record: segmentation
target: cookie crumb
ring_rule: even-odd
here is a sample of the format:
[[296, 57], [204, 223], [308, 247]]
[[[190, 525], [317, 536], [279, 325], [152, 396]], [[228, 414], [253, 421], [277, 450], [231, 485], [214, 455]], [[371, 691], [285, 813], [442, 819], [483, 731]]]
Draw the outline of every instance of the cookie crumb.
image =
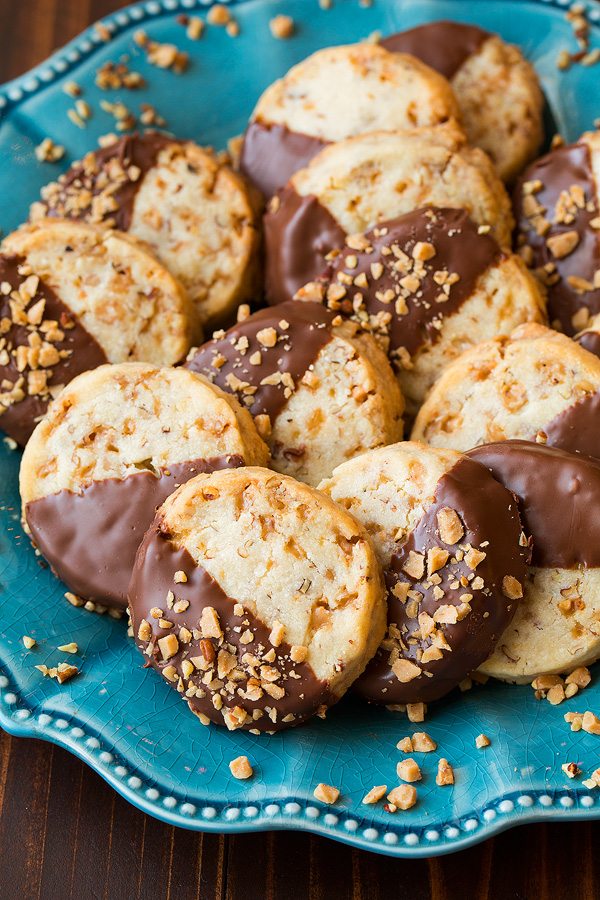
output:
[[31, 649], [36, 646], [37, 643], [36, 640], [27, 635], [22, 636], [22, 641], [26, 649]]
[[587, 711], [583, 714], [581, 726], [585, 732], [596, 735], [600, 735], [600, 719], [595, 714], [590, 711]]
[[415, 787], [409, 784], [404, 784], [397, 787], [393, 788], [387, 796], [388, 801], [395, 808], [387, 810], [394, 813], [397, 809], [406, 810], [414, 806], [417, 800], [417, 791]]
[[293, 36], [295, 29], [295, 25], [294, 21], [290, 16], [282, 15], [278, 15], [270, 20], [269, 25], [272, 35], [277, 39], [288, 39]]
[[443, 786], [454, 785], [454, 772], [452, 767], [446, 758], [440, 758], [438, 765], [438, 769], [436, 777], [436, 784], [439, 786]]
[[338, 800], [340, 793], [339, 789], [324, 783], [319, 783], [313, 791], [315, 798], [326, 804], [333, 804]]
[[385, 794], [387, 789], [387, 785], [380, 785], [374, 787], [366, 794], [362, 800], [362, 804], [370, 805], [375, 804], [380, 801]]
[[78, 653], [79, 649], [77, 643], [73, 642], [69, 642], [71, 643], [64, 644], [57, 647], [58, 650], [62, 652], [70, 653], [74, 654]]
[[243, 780], [250, 778], [253, 774], [253, 769], [249, 761], [247, 756], [242, 755], [232, 760], [229, 764], [229, 766], [231, 773], [236, 779]]
[[406, 753], [414, 751], [413, 743], [411, 738], [407, 736], [399, 741], [396, 745], [397, 749], [401, 750], [401, 751]]
[[476, 737], [475, 741], [475, 745], [477, 749], [482, 749], [486, 747], [490, 746], [491, 742], [487, 735], [482, 733]]

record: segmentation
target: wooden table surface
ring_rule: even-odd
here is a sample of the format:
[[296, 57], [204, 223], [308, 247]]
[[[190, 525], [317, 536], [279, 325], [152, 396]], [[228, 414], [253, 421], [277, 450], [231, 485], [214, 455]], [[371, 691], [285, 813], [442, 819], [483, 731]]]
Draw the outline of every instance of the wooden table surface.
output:
[[[39, 741], [15, 739], [0, 731], [0, 900], [79, 900], [152, 898], [156, 900], [208, 900], [214, 898], [257, 900], [308, 898], [315, 900], [398, 898], [447, 900], [451, 898], [499, 898], [595, 900], [600, 894], [600, 854], [594, 851], [595, 840], [600, 841], [600, 823], [535, 825], [511, 830], [470, 850], [449, 856], [425, 860], [392, 860], [309, 835], [295, 833], [219, 836], [196, 834], [164, 825], [131, 807], [89, 769], [65, 751]], [[0, 0], [0, 83], [29, 69], [96, 19], [126, 4], [115, 0]]]

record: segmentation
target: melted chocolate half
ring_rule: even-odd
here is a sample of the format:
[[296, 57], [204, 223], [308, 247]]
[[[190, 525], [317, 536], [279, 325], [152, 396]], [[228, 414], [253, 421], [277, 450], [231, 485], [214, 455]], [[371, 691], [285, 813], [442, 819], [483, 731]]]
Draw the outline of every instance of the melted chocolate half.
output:
[[[227, 331], [223, 337], [205, 343], [188, 360], [184, 366], [203, 375], [227, 392], [236, 394], [239, 400], [254, 416], [265, 414], [269, 416], [272, 423], [285, 406], [294, 388], [317, 358], [321, 349], [332, 339], [331, 324], [336, 315], [317, 303], [290, 301], [275, 308], [259, 311]], [[256, 337], [267, 329], [275, 329], [277, 341], [273, 347], [267, 347]], [[292, 377], [292, 387], [288, 379], [270, 378], [278, 373]], [[276, 383], [261, 383], [266, 379]]]
[[469, 456], [486, 466], [497, 480], [518, 497], [524, 525], [533, 542], [532, 565], [539, 567], [556, 567], [570, 569], [581, 567], [600, 567], [600, 462], [532, 442], [512, 440], [480, 446], [469, 452]]
[[[533, 265], [538, 269], [550, 265], [556, 268], [543, 277], [548, 289], [548, 308], [550, 323], [558, 321], [565, 334], [573, 335], [578, 329], [573, 323], [573, 317], [581, 308], [587, 308], [593, 316], [600, 311], [600, 288], [580, 292], [568, 283], [568, 277], [575, 277], [593, 285], [595, 273], [600, 269], [600, 230], [591, 228], [590, 222], [599, 217], [596, 186], [592, 168], [589, 148], [585, 143], [558, 148], [535, 162], [523, 175], [516, 188], [514, 198], [517, 232], [533, 250]], [[546, 240], [574, 231], [579, 241], [571, 252], [561, 257], [554, 257]], [[524, 185], [537, 182], [542, 185], [531, 194], [524, 193]], [[576, 187], [575, 199], [569, 197], [572, 186]], [[538, 234], [535, 227], [536, 223], [540, 224], [544, 233]], [[566, 206], [568, 211], [564, 222], [563, 210]], [[551, 223], [548, 231], [544, 221]], [[536, 219], [536, 209], [540, 217]]]
[[450, 80], [470, 56], [478, 51], [483, 44], [492, 34], [476, 26], [450, 21], [443, 20], [419, 26], [384, 38], [380, 43], [387, 51], [411, 54]]
[[289, 184], [276, 197], [274, 210], [266, 213], [263, 220], [264, 224], [266, 256], [265, 288], [268, 304], [275, 305], [291, 299], [302, 286], [318, 277], [327, 267], [325, 256], [333, 249], [342, 248], [346, 239], [346, 234], [326, 208], [312, 195], [300, 196]]
[[600, 459], [600, 391], [587, 396], [575, 403], [559, 414], [544, 427], [546, 442], [549, 446], [560, 448], [567, 451], [589, 457]]
[[[456, 312], [474, 291], [478, 280], [485, 271], [503, 258], [500, 247], [491, 235], [479, 233], [476, 225], [464, 210], [432, 207], [419, 209], [385, 222], [365, 233], [366, 250], [357, 250], [346, 245], [330, 265], [323, 279], [325, 286], [336, 285], [336, 298], [341, 289], [345, 291], [344, 298], [328, 305], [350, 315], [357, 311], [357, 295], [363, 298], [359, 313], [366, 312], [374, 328], [388, 337], [390, 354], [402, 347], [411, 355], [421, 348], [438, 340], [444, 319]], [[427, 260], [413, 259], [417, 243], [430, 244], [435, 254]], [[417, 278], [415, 285], [409, 285], [413, 275]], [[442, 277], [447, 277], [447, 286], [441, 283]]]
[[25, 517], [35, 543], [48, 561], [56, 575], [75, 593], [83, 598], [124, 609], [127, 604], [127, 590], [138, 547], [158, 508], [177, 487], [198, 474], [218, 469], [239, 467], [245, 464], [241, 456], [231, 455], [174, 464], [156, 474], [152, 471], [140, 471], [123, 479], [111, 478], [93, 482], [79, 493], [63, 490], [25, 504]]
[[[182, 689], [182, 695], [193, 711], [231, 729], [239, 727], [271, 732], [302, 723], [322, 707], [335, 701], [326, 684], [318, 679], [309, 663], [295, 664], [290, 657], [291, 646], [283, 641], [276, 646], [271, 643], [269, 627], [247, 610], [236, 616], [236, 600], [228, 597], [214, 579], [196, 563], [186, 549], [176, 548], [159, 516], [146, 535], [137, 555], [129, 590], [129, 597], [134, 633], [138, 645], [153, 667]], [[222, 638], [204, 637], [199, 623], [205, 607], [212, 607], [218, 617]], [[158, 640], [170, 634], [177, 638], [177, 651], [165, 658]], [[152, 608], [163, 610], [163, 619], [173, 623], [173, 628], [162, 628], [159, 620], [149, 613]], [[188, 580], [175, 584], [175, 572], [183, 572]], [[140, 625], [145, 620], [151, 633], [143, 632], [140, 638]]]
[[[522, 531], [516, 498], [487, 472], [484, 466], [464, 457], [438, 481], [434, 500], [404, 544], [394, 555], [385, 574], [388, 591], [388, 633], [377, 653], [355, 686], [357, 691], [370, 701], [386, 705], [435, 700], [445, 695], [490, 655], [499, 637], [511, 621], [519, 601], [510, 599], [503, 593], [503, 579], [508, 575], [524, 585], [530, 549], [520, 545]], [[428, 579], [426, 569], [422, 577], [411, 577], [403, 568], [411, 561], [411, 553], [424, 554], [426, 567], [428, 550], [439, 547], [450, 553], [447, 563]], [[440, 607], [459, 607], [468, 602], [469, 611], [456, 623], [435, 625], [442, 636], [423, 638], [419, 618], [424, 613], [433, 618]], [[441, 540], [437, 514], [443, 507], [455, 510], [464, 526], [464, 534], [457, 544], [447, 545]], [[421, 673], [404, 683], [392, 671], [390, 658], [395, 652], [421, 669]], [[442, 650], [440, 659], [423, 662], [422, 655], [438, 639]], [[486, 555], [473, 570], [468, 564], [467, 545]], [[408, 584], [411, 593], [404, 602], [397, 596], [399, 587]]]
[[[49, 286], [40, 280], [35, 295], [21, 311], [16, 310], [19, 304], [9, 295], [0, 290], [0, 323], [7, 323], [7, 330], [0, 325], [0, 428], [21, 445], [25, 445], [40, 418], [45, 414], [52, 395], [49, 389], [54, 388], [54, 392], [80, 374], [107, 362], [106, 356], [102, 348]], [[39, 361], [35, 369], [28, 364], [20, 371], [15, 353], [19, 347], [30, 348], [30, 339], [37, 339], [50, 350], [55, 349], [62, 357], [55, 363], [44, 368]], [[15, 256], [0, 256], [0, 284], [10, 285], [11, 293], [18, 290], [28, 277], [19, 273], [19, 267], [27, 264], [23, 258]], [[33, 325], [26, 316], [41, 300], [44, 304], [43, 312]], [[34, 380], [40, 375], [46, 378], [45, 388], [38, 390]], [[23, 399], [10, 399], [11, 389], [11, 384]], [[56, 327], [42, 331], [40, 325], [56, 322]], [[43, 350], [38, 359], [43, 360]]]
[[250, 123], [245, 133], [241, 152], [240, 167], [243, 174], [269, 199], [279, 188], [283, 187], [294, 173], [308, 164], [329, 142], [316, 137], [290, 130], [285, 125], [264, 123], [256, 120]]
[[[105, 210], [101, 218], [123, 232], [130, 228], [135, 198], [146, 174], [156, 164], [159, 154], [165, 147], [178, 142], [174, 138], [155, 132], [125, 136], [109, 146], [97, 150], [72, 166], [58, 181], [59, 191], [48, 200], [48, 215], [77, 219], [90, 220], [92, 197], [110, 194], [116, 203]], [[90, 203], [82, 202], [82, 194], [90, 194]], [[94, 214], [93, 221], [99, 220]], [[113, 190], [115, 182], [119, 186]]]
[[596, 331], [585, 331], [576, 338], [576, 340], [582, 347], [595, 355], [595, 356], [600, 357], [600, 333]]

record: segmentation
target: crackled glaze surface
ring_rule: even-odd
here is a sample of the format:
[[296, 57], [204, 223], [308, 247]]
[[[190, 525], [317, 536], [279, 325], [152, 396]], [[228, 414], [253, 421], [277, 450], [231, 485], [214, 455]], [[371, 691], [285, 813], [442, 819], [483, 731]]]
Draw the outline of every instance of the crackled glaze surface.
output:
[[[32, 550], [19, 525], [17, 482], [19, 453], [0, 445], [0, 725], [15, 734], [40, 737], [65, 746], [102, 774], [123, 796], [145, 811], [171, 823], [198, 830], [233, 831], [285, 828], [304, 829], [394, 856], [425, 856], [454, 851], [509, 826], [538, 819], [600, 816], [600, 796], [563, 776], [560, 764], [573, 759], [586, 769], [596, 768], [600, 739], [582, 732], [572, 734], [563, 720], [564, 711], [600, 708], [600, 688], [593, 684], [582, 696], [557, 707], [535, 701], [531, 688], [498, 685], [451, 697], [432, 708], [425, 726], [409, 726], [405, 718], [346, 698], [324, 721], [268, 738], [204, 728], [191, 719], [175, 693], [151, 673], [145, 673], [123, 623], [70, 607], [62, 597], [64, 590]], [[175, 17], [182, 12], [202, 13], [209, 4], [187, 0], [151, 0], [119, 12], [105, 21], [116, 37], [107, 46], [90, 30], [37, 69], [0, 90], [0, 211], [4, 231], [22, 222], [40, 187], [114, 126], [111, 118], [98, 110], [84, 131], [65, 118], [72, 101], [62, 91], [63, 80], [75, 78], [86, 88], [86, 98], [95, 106], [102, 95], [93, 85], [95, 68], [132, 48], [132, 32], [142, 26], [153, 39], [176, 42], [191, 53], [191, 68], [184, 77], [152, 69], [136, 50], [131, 65], [148, 79], [148, 89], [125, 99], [137, 108], [138, 102], [153, 102], [176, 134], [223, 147], [228, 137], [241, 131], [260, 91], [293, 63], [322, 45], [357, 40], [377, 29], [385, 33], [443, 17], [473, 21], [521, 45], [538, 68], [559, 130], [571, 141], [593, 122], [593, 69], [577, 67], [559, 76], [554, 65], [558, 49], [572, 41], [562, 2], [491, 0], [477, 5], [460, 0], [379, 0], [369, 9], [350, 0], [337, 0], [330, 12], [301, 0], [259, 0], [233, 3], [242, 30], [234, 45], [223, 29], [210, 29], [199, 43], [188, 42]], [[392, 815], [359, 802], [373, 784], [396, 784], [395, 766], [401, 755], [394, 747], [400, 737], [424, 727], [439, 744], [439, 752], [421, 758], [425, 778], [419, 786], [419, 804], [408, 812]], [[58, 661], [56, 645], [75, 640], [81, 648], [82, 675], [62, 687], [40, 676], [33, 665]], [[267, 26], [275, 7], [296, 19], [296, 38], [274, 45]], [[37, 164], [32, 149], [46, 135], [69, 149], [61, 166]], [[258, 775], [246, 784], [232, 779], [227, 763], [238, 754], [248, 754]], [[320, 780], [341, 786], [340, 803], [330, 808], [315, 801], [311, 791]], [[455, 766], [456, 786], [441, 790], [435, 787], [435, 767], [440, 754]], [[473, 740], [482, 731], [493, 740], [488, 750], [476, 751]], [[231, 61], [233, 48], [245, 73], [243, 90]], [[38, 647], [27, 652], [21, 641], [23, 633], [38, 639]], [[217, 71], [223, 88], [218, 98], [209, 88]], [[600, 23], [600, 7], [589, 3], [591, 23]], [[189, 115], [189, 96], [197, 97], [194, 115]], [[594, 46], [600, 45], [599, 28], [595, 28]], [[568, 101], [575, 94], [581, 99], [577, 106]]]

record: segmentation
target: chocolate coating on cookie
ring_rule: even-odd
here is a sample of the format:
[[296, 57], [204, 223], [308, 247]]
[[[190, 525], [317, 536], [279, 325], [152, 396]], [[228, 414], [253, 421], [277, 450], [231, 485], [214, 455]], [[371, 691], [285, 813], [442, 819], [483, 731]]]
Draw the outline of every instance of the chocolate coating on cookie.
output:
[[600, 358], [600, 332], [594, 331], [584, 331], [575, 338], [582, 347]]
[[47, 215], [65, 218], [85, 219], [95, 222], [103, 222], [122, 231], [127, 231], [130, 227], [135, 199], [145, 175], [156, 163], [160, 152], [170, 144], [177, 143], [176, 139], [154, 132], [125, 136], [108, 146], [89, 153], [61, 176], [56, 183], [48, 186], [42, 193]]
[[284, 125], [254, 120], [249, 124], [244, 136], [240, 160], [240, 170], [262, 193], [268, 200], [297, 171], [305, 166], [329, 143], [317, 137], [293, 131]]
[[290, 301], [273, 309], [261, 310], [194, 351], [186, 363], [186, 368], [205, 376], [213, 383], [230, 393], [235, 393], [239, 401], [255, 416], [267, 414], [272, 422], [285, 406], [297, 384], [318, 356], [320, 351], [332, 338], [331, 327], [336, 315], [319, 304]]
[[153, 666], [169, 681], [175, 683], [192, 711], [228, 728], [271, 732], [302, 723], [335, 699], [307, 662], [293, 661], [293, 649], [283, 640], [273, 644], [271, 629], [234, 599], [228, 597], [219, 585], [191, 556], [186, 549], [175, 546], [159, 515], [139, 548], [129, 590], [129, 598], [134, 634], [139, 647]]
[[265, 285], [267, 301], [274, 305], [293, 299], [296, 293], [303, 285], [319, 276], [327, 268], [326, 256], [331, 251], [344, 245], [346, 238], [345, 232], [330, 213], [314, 195], [302, 196], [289, 184], [274, 197], [264, 218], [266, 257]]
[[322, 284], [324, 300], [330, 309], [364, 320], [366, 314], [371, 329], [389, 341], [388, 351], [393, 360], [407, 353], [411, 356], [422, 347], [438, 341], [444, 318], [457, 311], [473, 292], [480, 276], [504, 256], [492, 235], [482, 233], [464, 210], [432, 207], [419, 209], [381, 224], [362, 235], [351, 238], [330, 263], [326, 273], [316, 284]]
[[517, 496], [524, 527], [532, 539], [532, 565], [539, 567], [556, 567], [568, 569], [600, 567], [600, 517], [596, 514], [600, 506], [600, 462], [532, 442], [513, 440], [480, 446], [468, 452], [469, 457], [485, 465], [499, 482]]
[[87, 599], [123, 609], [127, 606], [127, 590], [137, 550], [154, 517], [156, 510], [177, 487], [199, 473], [245, 465], [241, 456], [229, 456], [172, 464], [168, 470], [137, 472], [123, 479], [111, 478], [93, 481], [79, 493], [63, 490], [29, 502], [25, 507], [25, 517], [33, 538], [57, 575], [77, 594]]
[[0, 255], [0, 428], [21, 445], [25, 445], [40, 418], [44, 415], [51, 399], [62, 387], [80, 373], [107, 362], [104, 351], [49, 286], [36, 276], [21, 257]]
[[490, 33], [476, 26], [445, 20], [422, 25], [390, 36], [381, 40], [380, 45], [391, 52], [407, 53], [416, 57], [449, 79], [453, 77], [468, 57], [477, 52], [485, 41], [491, 37]]
[[438, 481], [434, 500], [401, 548], [393, 556], [386, 572], [388, 592], [388, 631], [383, 643], [355, 687], [360, 694], [372, 702], [388, 705], [435, 700], [445, 695], [490, 655], [498, 638], [511, 620], [523, 591], [530, 552], [523, 534], [516, 500], [482, 465], [463, 457]]
[[542, 437], [548, 445], [560, 448], [571, 453], [583, 455], [589, 457], [600, 459], [600, 392], [595, 392], [587, 395], [560, 413], [545, 426]]
[[514, 196], [518, 243], [528, 245], [531, 263], [548, 289], [549, 318], [551, 323], [559, 323], [560, 329], [571, 336], [582, 327], [581, 316], [587, 309], [591, 315], [600, 312], [600, 285], [598, 273], [600, 269], [600, 218], [590, 150], [587, 144], [581, 142], [554, 150], [531, 165], [518, 183]]

